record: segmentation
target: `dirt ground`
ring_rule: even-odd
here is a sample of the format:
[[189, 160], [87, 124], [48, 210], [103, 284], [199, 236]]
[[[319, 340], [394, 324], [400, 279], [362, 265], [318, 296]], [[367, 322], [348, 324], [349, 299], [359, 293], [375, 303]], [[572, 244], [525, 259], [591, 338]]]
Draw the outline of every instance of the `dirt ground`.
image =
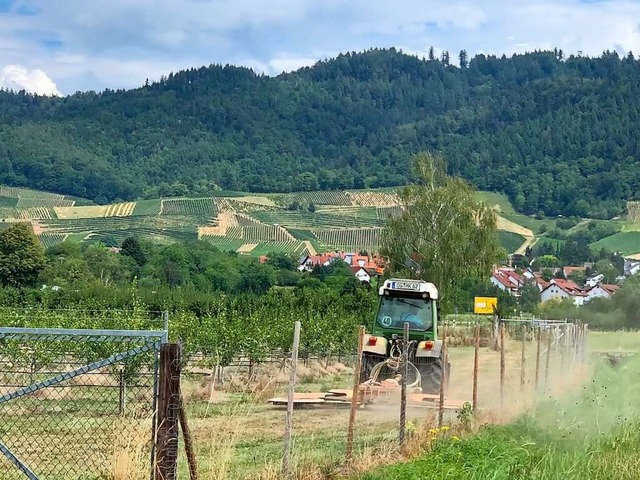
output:
[[[205, 379], [188, 381], [185, 386], [186, 404], [196, 447], [204, 471], [210, 472], [205, 478], [252, 478], [255, 473], [267, 467], [275, 468], [281, 462], [285, 412], [284, 407], [273, 407], [265, 401], [270, 397], [286, 395], [287, 372], [274, 367], [262, 367], [249, 391], [238, 393], [212, 390], [210, 382]], [[493, 421], [505, 422], [534, 405], [536, 400], [546, 396], [557, 396], [580, 386], [589, 376], [589, 367], [576, 363], [572, 351], [563, 355], [553, 349], [549, 361], [548, 377], [546, 373], [546, 345], [542, 344], [538, 375], [538, 390], [535, 386], [536, 341], [528, 341], [525, 345], [525, 382], [521, 385], [521, 341], [507, 340], [505, 354], [505, 380], [502, 401], [500, 393], [500, 353], [484, 347], [479, 350], [478, 409]], [[349, 414], [348, 407], [323, 407], [297, 408], [294, 413], [294, 450], [297, 461], [333, 462], [343, 459]], [[400, 404], [374, 404], [358, 409], [356, 419], [355, 448], [361, 452], [387, 441], [394, 441], [397, 437]], [[329, 367], [312, 364], [301, 368], [298, 392], [320, 392], [335, 388], [352, 388], [352, 368], [337, 364]], [[451, 378], [447, 398], [459, 402], [472, 402], [473, 347], [450, 348]], [[435, 421], [435, 411], [424, 406], [408, 409], [407, 417], [411, 426]], [[225, 389], [242, 390], [241, 374], [236, 373], [237, 379], [228, 381]], [[454, 421], [458, 412], [447, 412], [447, 421]]]

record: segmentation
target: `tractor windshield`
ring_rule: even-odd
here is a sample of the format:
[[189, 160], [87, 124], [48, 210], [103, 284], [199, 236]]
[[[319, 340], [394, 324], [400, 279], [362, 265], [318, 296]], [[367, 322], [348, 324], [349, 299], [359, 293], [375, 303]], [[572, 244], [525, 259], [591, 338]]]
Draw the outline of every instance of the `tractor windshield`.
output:
[[432, 328], [433, 322], [432, 301], [419, 298], [406, 298], [383, 296], [381, 300], [377, 318], [377, 322], [382, 328], [398, 329], [402, 329], [405, 322], [409, 322], [411, 330], [428, 330]]

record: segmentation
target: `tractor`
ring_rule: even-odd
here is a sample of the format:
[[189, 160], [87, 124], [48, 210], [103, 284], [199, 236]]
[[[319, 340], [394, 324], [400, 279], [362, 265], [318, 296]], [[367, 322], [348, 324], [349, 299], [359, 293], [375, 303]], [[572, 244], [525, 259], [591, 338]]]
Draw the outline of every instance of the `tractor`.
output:
[[[410, 342], [408, 355], [409, 367], [407, 382], [410, 388], [421, 386], [423, 393], [432, 394], [439, 393], [441, 382], [448, 383], [450, 365], [444, 362], [442, 347], [442, 340], [437, 339], [438, 315], [437, 305], [438, 291], [434, 284], [419, 280], [387, 279], [379, 289], [380, 299], [377, 314], [368, 333], [364, 335], [363, 354], [360, 382], [380, 382], [387, 379], [397, 379], [400, 372], [400, 361], [405, 341]], [[409, 322], [409, 339], [403, 338], [404, 322]]]

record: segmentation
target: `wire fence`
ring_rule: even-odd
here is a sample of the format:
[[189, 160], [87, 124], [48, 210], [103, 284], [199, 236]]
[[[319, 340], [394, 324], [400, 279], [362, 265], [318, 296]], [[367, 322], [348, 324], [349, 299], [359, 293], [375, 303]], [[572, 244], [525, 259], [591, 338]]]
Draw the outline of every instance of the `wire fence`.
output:
[[[0, 327], [0, 470], [2, 480], [42, 479], [53, 480], [93, 480], [114, 477], [114, 472], [124, 460], [123, 455], [138, 456], [132, 461], [140, 461], [143, 455], [146, 469], [151, 469], [152, 424], [155, 411], [158, 353], [161, 342], [166, 339], [166, 331], [76, 330]], [[138, 435], [140, 445], [133, 445]]]
[[[305, 478], [321, 478], [327, 472], [340, 471], [347, 464], [356, 470], [370, 468], [378, 458], [389, 461], [399, 456], [401, 439], [406, 445], [414, 445], [417, 437], [428, 439], [445, 431], [438, 428], [453, 424], [505, 422], [535, 408], [540, 401], [578, 387], [588, 376], [586, 348], [587, 327], [578, 323], [528, 319], [508, 319], [495, 324], [486, 319], [479, 323], [452, 322], [440, 329], [441, 338], [446, 338], [446, 362], [451, 364], [450, 377], [442, 391], [426, 395], [407, 387], [406, 402], [401, 401], [402, 382], [374, 388], [358, 389], [357, 413], [350, 411], [358, 352], [327, 356], [316, 354], [298, 358], [295, 381], [295, 408], [293, 412], [290, 471]], [[223, 367], [212, 357], [192, 354], [183, 369], [183, 388], [186, 411], [199, 417], [192, 429], [203, 473], [212, 478], [279, 478], [283, 451], [280, 446], [286, 423], [287, 390], [290, 386], [291, 352], [278, 351], [264, 357], [264, 363], [252, 362], [248, 356], [238, 355]], [[348, 429], [352, 413], [355, 419], [351, 434]], [[180, 472], [185, 472], [186, 462], [183, 458]], [[303, 328], [301, 338], [307, 335]]]

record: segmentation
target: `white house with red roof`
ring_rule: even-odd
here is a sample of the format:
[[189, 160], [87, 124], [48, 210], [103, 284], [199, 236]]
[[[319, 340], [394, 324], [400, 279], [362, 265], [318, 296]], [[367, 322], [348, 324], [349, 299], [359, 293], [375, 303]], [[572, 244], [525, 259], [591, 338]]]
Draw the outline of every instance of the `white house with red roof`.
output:
[[302, 272], [310, 272], [316, 267], [326, 267], [339, 260], [343, 261], [347, 264], [354, 275], [361, 281], [366, 282], [370, 282], [372, 277], [376, 275], [382, 275], [384, 272], [384, 262], [382, 258], [377, 256], [360, 255], [355, 253], [335, 252], [320, 253], [322, 254], [304, 256], [301, 261], [298, 270]]
[[549, 283], [549, 285], [541, 291], [541, 302], [544, 302], [552, 300], [561, 300], [567, 298], [571, 298], [575, 305], [579, 306], [584, 304], [588, 299], [587, 293], [579, 286], [571, 280], [553, 278]]
[[372, 275], [366, 269], [362, 267], [354, 266], [355, 267], [350, 267], [351, 271], [353, 272], [355, 277], [360, 281], [363, 282], [370, 283]]
[[308, 255], [303, 257], [298, 268], [299, 271], [305, 271], [310, 272], [316, 267], [326, 267], [330, 265], [335, 261], [341, 258], [338, 253], [333, 252], [324, 253], [315, 255]]
[[620, 287], [614, 284], [605, 284], [601, 283], [591, 288], [587, 291], [587, 302], [595, 298], [609, 298], [617, 292]]
[[501, 290], [508, 292], [511, 295], [518, 296], [521, 288], [525, 283], [526, 279], [518, 274], [513, 268], [505, 267], [495, 268], [490, 280], [492, 284]]

